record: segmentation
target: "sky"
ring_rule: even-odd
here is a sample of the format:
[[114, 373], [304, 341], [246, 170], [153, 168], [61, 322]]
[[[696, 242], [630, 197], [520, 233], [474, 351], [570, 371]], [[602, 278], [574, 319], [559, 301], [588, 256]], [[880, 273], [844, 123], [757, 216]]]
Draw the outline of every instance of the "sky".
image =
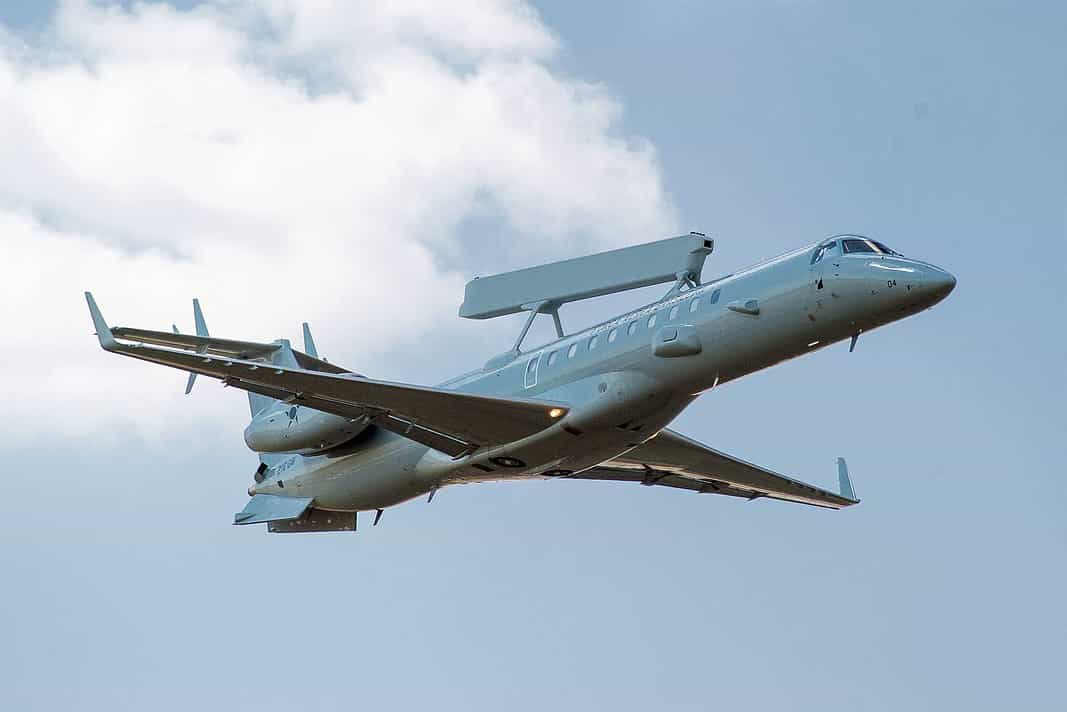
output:
[[[195, 3], [15, 2], [0, 3], [0, 312], [9, 334], [0, 364], [8, 375], [0, 518], [0, 709], [217, 709], [582, 709], [1061, 710], [1067, 707], [1067, 583], [1062, 292], [1067, 270], [1056, 254], [1067, 245], [1066, 7], [1057, 2], [602, 2], [241, 0]], [[862, 336], [854, 354], [843, 343], [730, 384], [696, 401], [672, 427], [711, 446], [822, 486], [836, 486], [835, 456], [846, 456], [861, 504], [840, 513], [770, 501], [743, 502], [653, 487], [562, 481], [454, 487], [386, 511], [380, 526], [350, 534], [270, 536], [260, 527], [232, 527], [257, 461], [242, 442], [247, 400], [205, 378], [186, 398], [183, 374], [102, 353], [93, 337], [81, 292], [92, 289], [111, 324], [192, 330], [190, 298], [200, 297], [212, 333], [246, 339], [297, 338], [306, 319], [329, 360], [378, 378], [432, 385], [508, 348], [522, 319], [466, 322], [455, 316], [467, 278], [694, 230], [716, 238], [705, 279], [839, 232], [860, 232], [955, 273], [957, 290], [935, 309]], [[566, 307], [563, 323], [573, 329], [659, 296], [655, 288]]]

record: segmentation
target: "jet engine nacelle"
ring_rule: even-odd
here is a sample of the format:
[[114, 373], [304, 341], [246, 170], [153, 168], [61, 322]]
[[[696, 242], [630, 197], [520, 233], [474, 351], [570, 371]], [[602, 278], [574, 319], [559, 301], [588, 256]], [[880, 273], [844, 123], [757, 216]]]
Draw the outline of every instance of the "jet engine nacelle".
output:
[[257, 415], [245, 430], [244, 436], [247, 446], [253, 451], [267, 453], [285, 453], [311, 454], [331, 449], [352, 439], [368, 426], [367, 418], [349, 418], [322, 412], [303, 406], [287, 404], [278, 404], [282, 407], [275, 407]]

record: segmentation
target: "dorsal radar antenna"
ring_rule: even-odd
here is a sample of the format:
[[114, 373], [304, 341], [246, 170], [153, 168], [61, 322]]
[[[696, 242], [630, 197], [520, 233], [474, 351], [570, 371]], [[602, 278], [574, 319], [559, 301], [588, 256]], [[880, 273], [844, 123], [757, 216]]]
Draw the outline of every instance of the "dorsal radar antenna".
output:
[[523, 305], [523, 310], [530, 313], [511, 350], [517, 354], [521, 352], [521, 345], [528, 333], [534, 321], [539, 314], [550, 314], [553, 318], [557, 335], [560, 339], [565, 335], [559, 315], [558, 310], [558, 304], [545, 300], [527, 305]]
[[699, 231], [680, 236], [475, 279], [467, 283], [464, 300], [459, 312], [462, 318], [485, 319], [525, 312], [529, 314], [512, 349], [490, 361], [490, 366], [498, 366], [517, 357], [533, 322], [540, 313], [552, 315], [557, 336], [561, 338], [565, 335], [558, 311], [564, 304], [653, 285], [673, 282], [672, 292], [699, 286], [701, 273], [707, 256], [714, 250], [714, 240]]
[[676, 275], [676, 281], [669, 291], [662, 297], [665, 299], [678, 293], [684, 289], [689, 290], [695, 289], [700, 286], [700, 275], [691, 271], [679, 271]]

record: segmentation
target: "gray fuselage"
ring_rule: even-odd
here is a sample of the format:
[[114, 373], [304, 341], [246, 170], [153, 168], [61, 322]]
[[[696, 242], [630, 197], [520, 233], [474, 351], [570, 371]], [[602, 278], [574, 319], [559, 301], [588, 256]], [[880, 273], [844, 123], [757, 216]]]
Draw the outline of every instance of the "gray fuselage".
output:
[[[471, 393], [514, 396], [568, 404], [570, 411], [559, 422], [521, 441], [495, 444], [458, 459], [372, 426], [347, 443], [320, 455], [294, 455], [280, 459], [249, 492], [315, 497], [316, 508], [340, 510], [374, 510], [394, 505], [448, 484], [565, 475], [607, 462], [654, 436], [700, 394], [723, 383], [922, 311], [946, 297], [956, 284], [951, 274], [931, 264], [893, 254], [866, 252], [844, 254], [840, 237], [786, 254], [690, 290], [674, 292], [656, 302], [530, 351], [492, 360], [487, 367], [448, 381], [442, 387]], [[280, 411], [258, 415], [245, 434], [254, 438], [257, 428], [280, 421]], [[303, 422], [314, 424], [314, 417], [336, 417], [306, 409]]]

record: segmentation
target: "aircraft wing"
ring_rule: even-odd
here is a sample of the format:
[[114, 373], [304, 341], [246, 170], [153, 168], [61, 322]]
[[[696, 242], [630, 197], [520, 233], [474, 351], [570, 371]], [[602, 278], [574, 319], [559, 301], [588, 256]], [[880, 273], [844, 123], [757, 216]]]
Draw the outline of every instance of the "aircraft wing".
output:
[[[346, 372], [337, 373], [301, 368], [291, 368], [231, 355], [240, 346], [264, 346], [242, 342], [231, 342], [210, 338], [215, 348], [204, 352], [196, 338], [124, 328], [112, 330], [105, 322], [91, 294], [85, 293], [101, 346], [108, 351], [222, 380], [223, 384], [349, 418], [368, 417], [377, 425], [453, 455], [471, 451], [478, 447], [514, 441], [535, 433], [557, 422], [568, 410], [566, 405], [549, 402], [486, 396], [413, 385], [377, 381]], [[158, 334], [165, 336], [171, 348], [151, 344]], [[119, 342], [119, 337], [136, 343]]]
[[[174, 348], [197, 351], [210, 354], [248, 359], [263, 358], [278, 350], [280, 345], [187, 334], [123, 327], [118, 327], [111, 330], [114, 338]], [[295, 349], [290, 349], [301, 367], [305, 369], [335, 373], [347, 373], [344, 369]]]
[[840, 494], [831, 492], [773, 472], [720, 452], [665, 428], [658, 435], [615, 459], [597, 467], [573, 475], [572, 479], [607, 480], [635, 482], [647, 485], [659, 485], [696, 491], [754, 499], [763, 497], [837, 509], [858, 503], [853, 491], [844, 460], [838, 459]]

